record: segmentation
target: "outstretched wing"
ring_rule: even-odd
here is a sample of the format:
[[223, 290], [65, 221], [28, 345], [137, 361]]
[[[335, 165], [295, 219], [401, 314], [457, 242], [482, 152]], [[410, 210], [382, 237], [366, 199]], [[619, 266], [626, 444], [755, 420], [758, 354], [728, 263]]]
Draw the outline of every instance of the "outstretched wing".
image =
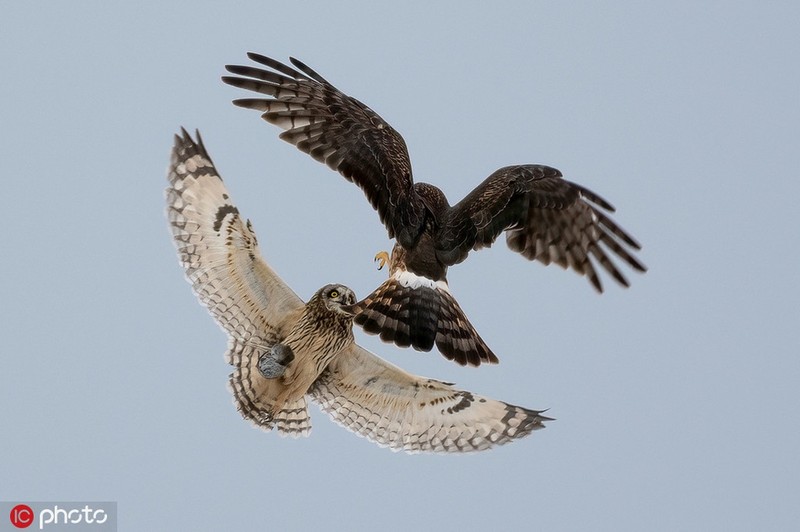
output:
[[166, 191], [168, 220], [185, 274], [202, 304], [206, 306], [221, 327], [237, 342], [272, 345], [287, 314], [302, 309], [303, 303], [300, 299], [261, 258], [255, 234], [249, 221], [241, 217], [206, 150], [199, 135], [196, 143], [186, 131], [182, 129], [182, 136], [176, 135], [168, 174], [169, 186]]
[[595, 268], [594, 260], [621, 285], [628, 286], [628, 282], [608, 255], [615, 255], [637, 271], [644, 272], [647, 268], [631, 254], [641, 246], [606, 214], [614, 211], [613, 206], [592, 191], [563, 179], [560, 170], [542, 165], [520, 165], [501, 168], [495, 172], [450, 210], [436, 238], [437, 255], [445, 264], [455, 264], [465, 259], [470, 250], [490, 246], [504, 230], [508, 246], [530, 260], [536, 260], [546, 264], [554, 263], [587, 276], [594, 287], [602, 293], [602, 285]]
[[247, 66], [227, 65], [226, 70], [241, 77], [226, 76], [221, 79], [228, 84], [272, 97], [234, 100], [235, 105], [263, 112], [262, 118], [284, 130], [279, 137], [292, 144], [318, 161], [323, 162], [362, 189], [388, 231], [389, 236], [410, 247], [416, 240], [422, 226], [423, 208], [413, 189], [412, 172], [406, 144], [400, 134], [367, 106], [341, 92], [311, 69], [298, 60], [290, 58], [299, 71], [273, 59], [251, 52], [247, 57], [271, 70]]
[[380, 445], [408, 452], [434, 452], [447, 453], [480, 451], [526, 436], [534, 430], [544, 427], [543, 422], [551, 419], [536, 411], [508, 404], [454, 388], [449, 384], [412, 375], [389, 363], [357, 345], [353, 345], [336, 356], [311, 389], [310, 395], [334, 421], [356, 433]]
[[169, 186], [166, 191], [168, 219], [182, 266], [198, 298], [229, 336], [226, 361], [236, 367], [228, 382], [238, 411], [254, 424], [269, 431], [275, 425], [282, 434], [307, 435], [311, 429], [304, 400], [286, 406], [274, 419], [269, 413], [271, 405], [264, 403], [265, 380], [256, 369], [260, 354], [285, 335], [284, 325], [289, 317], [302, 311], [304, 304], [300, 299], [261, 258], [256, 237], [249, 220], [242, 219], [203, 144], [198, 131], [196, 141], [184, 129], [181, 136], [176, 135], [168, 174]]

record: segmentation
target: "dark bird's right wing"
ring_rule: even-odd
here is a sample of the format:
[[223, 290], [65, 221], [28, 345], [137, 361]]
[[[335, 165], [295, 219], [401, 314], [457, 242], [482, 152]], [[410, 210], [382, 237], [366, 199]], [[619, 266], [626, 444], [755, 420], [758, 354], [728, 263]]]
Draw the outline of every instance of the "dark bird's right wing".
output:
[[594, 192], [564, 179], [559, 170], [543, 165], [520, 165], [501, 168], [495, 172], [450, 210], [436, 236], [436, 256], [444, 263], [450, 265], [463, 261], [471, 250], [490, 246], [504, 230], [508, 246], [530, 260], [536, 260], [546, 264], [554, 263], [587, 276], [594, 287], [602, 293], [602, 285], [595, 269], [594, 260], [621, 285], [628, 286], [628, 282], [611, 259], [608, 252], [621, 259], [636, 271], [645, 272], [646, 268], [632, 253], [640, 249], [640, 245], [607, 215], [615, 210], [613, 206]]

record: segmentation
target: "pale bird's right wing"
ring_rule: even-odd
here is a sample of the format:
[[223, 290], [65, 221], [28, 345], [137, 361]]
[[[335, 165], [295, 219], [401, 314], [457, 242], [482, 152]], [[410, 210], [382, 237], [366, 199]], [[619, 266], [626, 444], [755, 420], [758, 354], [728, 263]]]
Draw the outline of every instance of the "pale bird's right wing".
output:
[[168, 176], [170, 185], [166, 191], [169, 223], [186, 276], [199, 299], [209, 310], [221, 327], [233, 338], [240, 341], [249, 341], [256, 338], [269, 341], [271, 346], [278, 327], [288, 313], [302, 309], [304, 303], [261, 258], [256, 237], [249, 220], [244, 220], [233, 203], [200, 138], [195, 142], [186, 131], [182, 130], [183, 136], [176, 135]]
[[261, 257], [256, 236], [249, 221], [241, 217], [206, 150], [198, 132], [196, 141], [183, 129], [181, 135], [176, 135], [168, 174], [169, 186], [166, 191], [168, 218], [181, 263], [197, 297], [229, 336], [226, 361], [237, 368], [230, 376], [229, 385], [236, 405], [241, 414], [256, 425], [268, 430], [277, 424], [280, 432], [305, 436], [310, 428], [304, 401], [291, 405], [276, 420], [268, 413], [272, 405], [264, 401], [263, 389], [268, 384], [257, 368], [259, 356], [282, 338], [285, 323], [303, 310], [304, 303], [278, 276]]

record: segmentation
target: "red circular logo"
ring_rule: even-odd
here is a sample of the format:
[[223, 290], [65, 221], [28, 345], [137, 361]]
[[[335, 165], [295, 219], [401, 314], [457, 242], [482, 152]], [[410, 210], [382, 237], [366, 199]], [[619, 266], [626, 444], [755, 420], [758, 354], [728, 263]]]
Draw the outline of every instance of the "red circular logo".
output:
[[12, 509], [10, 513], [10, 520], [13, 525], [18, 528], [26, 528], [31, 525], [35, 517], [32, 509], [28, 506], [24, 504], [19, 504]]

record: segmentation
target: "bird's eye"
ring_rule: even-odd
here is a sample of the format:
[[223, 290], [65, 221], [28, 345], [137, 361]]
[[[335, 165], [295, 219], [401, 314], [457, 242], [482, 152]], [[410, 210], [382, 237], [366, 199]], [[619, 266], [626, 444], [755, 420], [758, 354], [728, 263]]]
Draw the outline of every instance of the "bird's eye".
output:
[[339, 296], [339, 292], [336, 290], [331, 290], [333, 291], [329, 292], [329, 297], [334, 299], [338, 297]]

